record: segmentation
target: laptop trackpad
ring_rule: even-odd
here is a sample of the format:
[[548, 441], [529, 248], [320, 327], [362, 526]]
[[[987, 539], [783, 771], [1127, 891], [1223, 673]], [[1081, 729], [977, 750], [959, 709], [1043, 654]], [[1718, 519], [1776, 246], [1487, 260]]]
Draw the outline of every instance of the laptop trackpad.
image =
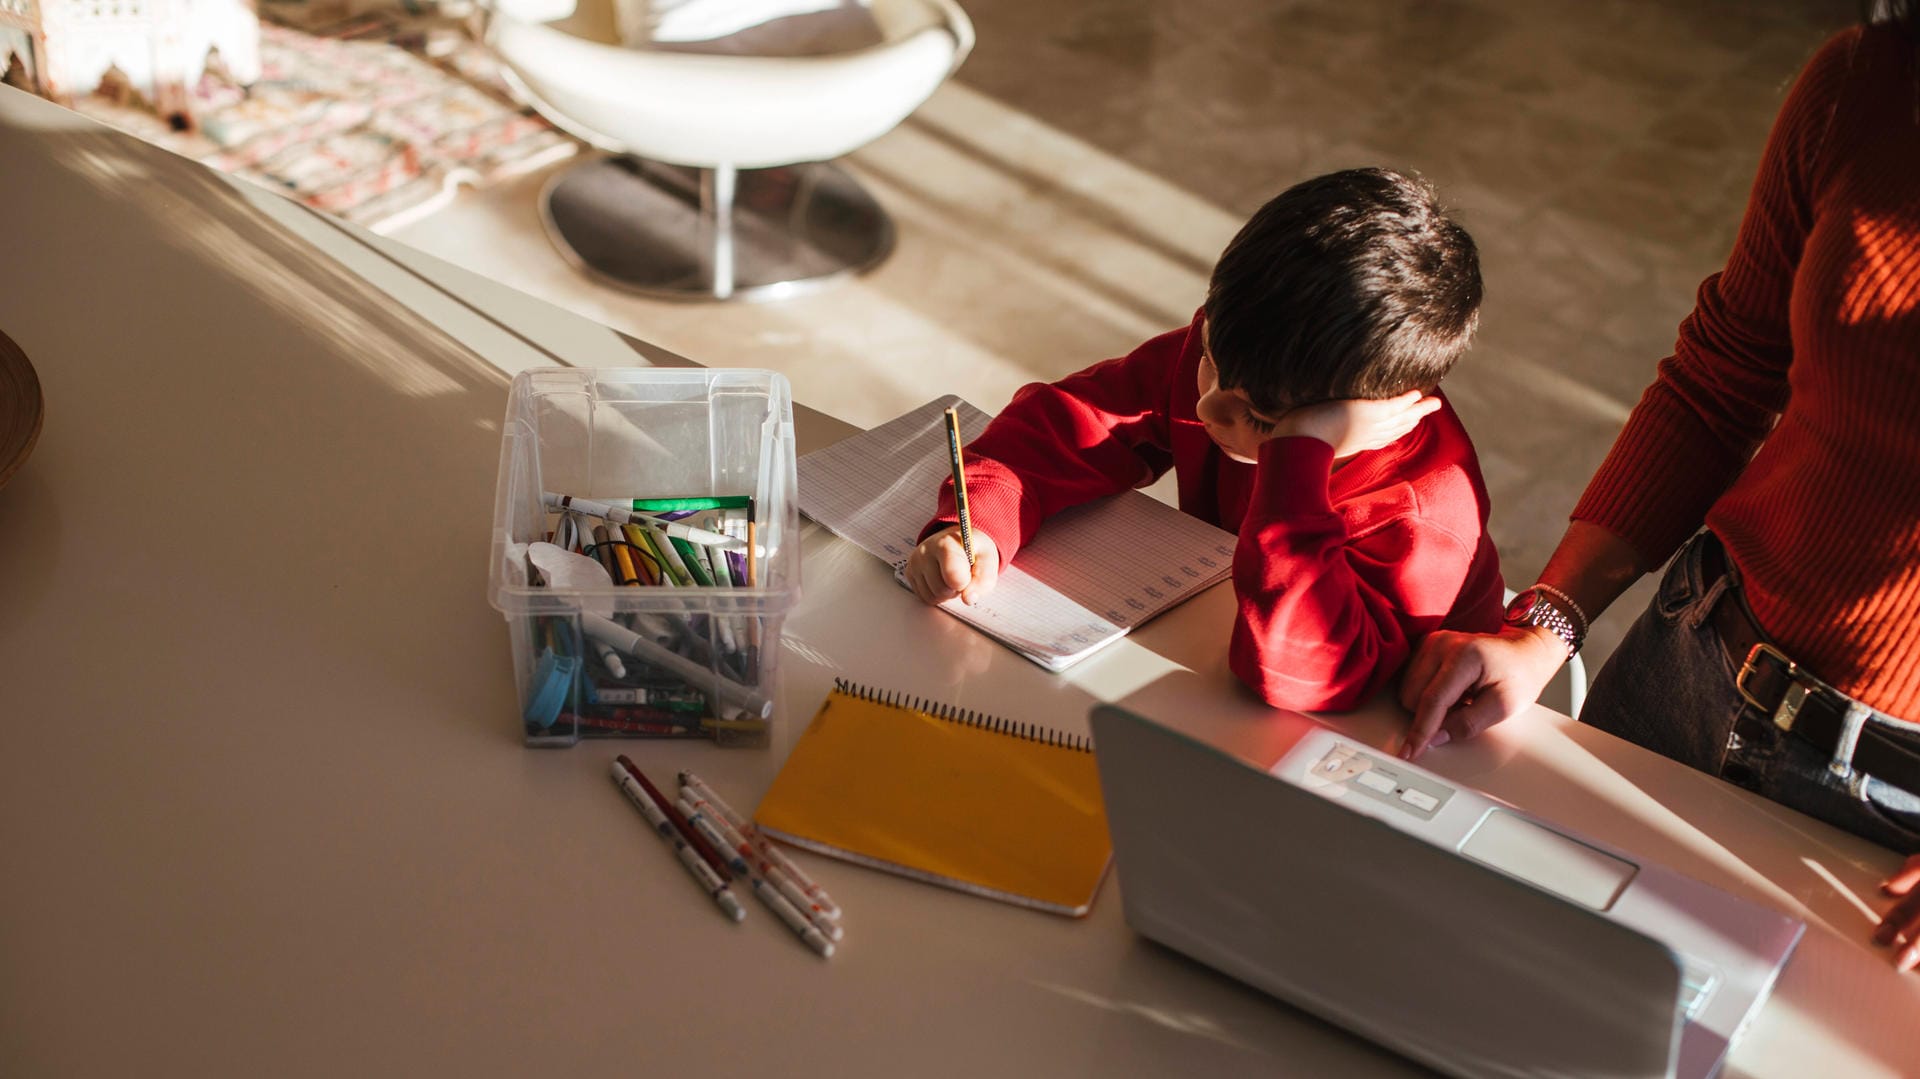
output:
[[1502, 809], [1492, 809], [1459, 848], [1461, 854], [1542, 889], [1601, 912], [1609, 909], [1638, 871], [1638, 866], [1572, 839], [1524, 817]]

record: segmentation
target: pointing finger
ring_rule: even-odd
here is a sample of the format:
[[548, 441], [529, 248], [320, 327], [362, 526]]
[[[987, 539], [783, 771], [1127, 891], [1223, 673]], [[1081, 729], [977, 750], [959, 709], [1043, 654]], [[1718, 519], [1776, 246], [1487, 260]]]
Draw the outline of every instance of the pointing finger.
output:
[[1413, 723], [1403, 753], [1404, 759], [1415, 760], [1424, 751], [1449, 712], [1478, 681], [1482, 669], [1477, 659], [1469, 651], [1456, 651], [1429, 682], [1418, 702]]

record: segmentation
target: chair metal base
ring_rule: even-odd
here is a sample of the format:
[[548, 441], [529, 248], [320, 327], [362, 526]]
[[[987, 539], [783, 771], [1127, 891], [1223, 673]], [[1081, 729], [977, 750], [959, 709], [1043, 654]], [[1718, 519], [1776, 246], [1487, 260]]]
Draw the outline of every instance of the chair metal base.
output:
[[[611, 285], [643, 295], [680, 300], [772, 300], [811, 290], [876, 265], [892, 250], [895, 228], [878, 203], [842, 169], [824, 163], [755, 170], [700, 170], [620, 156], [586, 162], [553, 178], [542, 195], [542, 217], [551, 241], [575, 266]], [[719, 219], [731, 193], [730, 229]]]

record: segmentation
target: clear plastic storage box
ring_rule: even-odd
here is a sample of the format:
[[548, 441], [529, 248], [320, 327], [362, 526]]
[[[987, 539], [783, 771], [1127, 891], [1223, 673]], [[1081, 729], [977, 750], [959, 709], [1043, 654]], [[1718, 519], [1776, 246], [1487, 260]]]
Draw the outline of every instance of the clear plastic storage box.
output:
[[[503, 432], [489, 579], [491, 604], [507, 618], [522, 728], [528, 745], [558, 746], [593, 737], [703, 737], [734, 745], [765, 745], [770, 723], [777, 721], [779, 636], [783, 619], [799, 595], [800, 571], [791, 394], [785, 377], [763, 370], [633, 368], [557, 369], [523, 371], [511, 385]], [[635, 500], [691, 499], [718, 502], [682, 522], [730, 540], [692, 549], [666, 535], [658, 517], [637, 518], [633, 533], [617, 522], [574, 514], [575, 523], [606, 525], [609, 557], [623, 547], [642, 579], [654, 575], [663, 584], [554, 586], [529, 562], [529, 544], [551, 541], [562, 517], [551, 506], [558, 495], [627, 507]], [[609, 569], [617, 582], [624, 574], [624, 562]], [[697, 565], [707, 583], [692, 579]]]

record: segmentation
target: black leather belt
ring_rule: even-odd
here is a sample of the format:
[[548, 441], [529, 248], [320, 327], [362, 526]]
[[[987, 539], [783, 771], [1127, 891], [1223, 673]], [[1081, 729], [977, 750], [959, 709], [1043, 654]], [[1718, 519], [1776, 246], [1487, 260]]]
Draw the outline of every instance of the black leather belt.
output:
[[[1711, 617], [1731, 661], [1737, 666], [1736, 685], [1743, 697], [1772, 719], [1774, 725], [1807, 742], [1830, 758], [1846, 731], [1845, 717], [1852, 700], [1795, 663], [1770, 641], [1752, 619], [1741, 596], [1728, 593], [1715, 604]], [[1851, 759], [1853, 769], [1910, 792], [1920, 793], [1920, 739], [1902, 735], [1870, 720], [1862, 727]], [[1709, 535], [1702, 565], [1705, 581], [1709, 585], [1727, 572], [1727, 561], [1718, 539]]]

